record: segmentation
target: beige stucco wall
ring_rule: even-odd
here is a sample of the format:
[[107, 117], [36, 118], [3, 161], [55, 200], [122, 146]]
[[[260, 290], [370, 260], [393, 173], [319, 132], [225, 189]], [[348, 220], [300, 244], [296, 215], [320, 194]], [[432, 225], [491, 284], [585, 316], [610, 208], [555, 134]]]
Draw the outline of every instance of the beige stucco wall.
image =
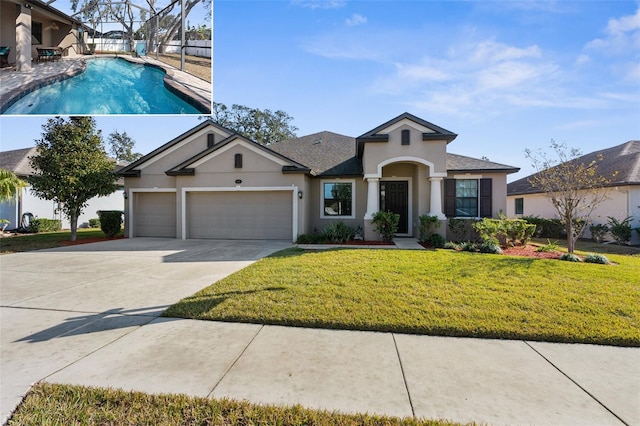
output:
[[[309, 196], [307, 199], [309, 209], [307, 212], [308, 222], [305, 233], [310, 234], [316, 232], [320, 232], [329, 225], [336, 222], [342, 222], [354, 228], [363, 227], [364, 223], [363, 219], [366, 210], [367, 196], [367, 188], [366, 184], [361, 177], [346, 177], [339, 180], [329, 178], [325, 179], [319, 178], [313, 178], [309, 180]], [[322, 188], [324, 182], [332, 182], [334, 181], [353, 181], [355, 184], [355, 214], [353, 219], [335, 218], [321, 218]]]
[[15, 21], [16, 17], [16, 4], [8, 2], [0, 2], [0, 46], [10, 46], [9, 63], [15, 63], [16, 47], [16, 37], [15, 33], [16, 23]]
[[[629, 216], [633, 216], [632, 227], [640, 227], [640, 186], [623, 186], [619, 187], [611, 188], [608, 192], [609, 199], [602, 203], [593, 213], [592, 218], [594, 224], [604, 224], [608, 222], [608, 217], [611, 216], [621, 220]], [[558, 218], [557, 213], [550, 201], [546, 198], [544, 194], [530, 194], [528, 195], [511, 195], [507, 197], [507, 214], [509, 217], [526, 216], [537, 216], [545, 218]], [[515, 198], [524, 198], [524, 215], [515, 215]], [[636, 232], [633, 232], [631, 244], [640, 244], [640, 238]], [[591, 237], [589, 230], [587, 228], [583, 236], [586, 239]]]

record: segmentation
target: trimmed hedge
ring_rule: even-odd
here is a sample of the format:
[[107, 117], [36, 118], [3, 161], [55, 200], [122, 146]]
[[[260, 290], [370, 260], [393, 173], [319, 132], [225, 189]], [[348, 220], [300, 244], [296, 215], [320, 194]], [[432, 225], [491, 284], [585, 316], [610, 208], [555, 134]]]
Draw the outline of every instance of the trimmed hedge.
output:
[[38, 218], [33, 218], [29, 224], [28, 231], [32, 233], [49, 232], [53, 232], [60, 231], [62, 228], [61, 220], [54, 219]]
[[106, 211], [102, 210], [97, 212], [99, 216], [100, 224], [101, 229], [107, 237], [113, 237], [117, 235], [121, 230], [123, 221], [122, 219], [123, 215], [123, 211], [117, 210], [108, 210]]
[[526, 216], [521, 218], [530, 224], [536, 225], [534, 237], [539, 238], [561, 239], [566, 237], [566, 229], [559, 219], [548, 219], [535, 216]]

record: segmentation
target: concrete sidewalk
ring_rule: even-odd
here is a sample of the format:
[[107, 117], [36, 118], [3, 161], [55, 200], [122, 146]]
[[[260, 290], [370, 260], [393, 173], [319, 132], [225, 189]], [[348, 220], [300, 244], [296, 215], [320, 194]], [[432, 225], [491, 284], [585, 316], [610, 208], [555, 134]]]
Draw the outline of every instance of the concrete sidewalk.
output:
[[227, 242], [163, 239], [129, 239], [0, 257], [1, 392], [3, 424], [32, 383], [39, 381], [113, 387], [157, 393], [180, 393], [209, 397], [226, 397], [270, 404], [295, 404], [350, 413], [359, 412], [504, 424], [640, 424], [640, 348], [438, 337], [369, 332], [295, 328], [163, 318], [157, 317], [168, 305], [278, 249], [292, 245], [286, 242]]

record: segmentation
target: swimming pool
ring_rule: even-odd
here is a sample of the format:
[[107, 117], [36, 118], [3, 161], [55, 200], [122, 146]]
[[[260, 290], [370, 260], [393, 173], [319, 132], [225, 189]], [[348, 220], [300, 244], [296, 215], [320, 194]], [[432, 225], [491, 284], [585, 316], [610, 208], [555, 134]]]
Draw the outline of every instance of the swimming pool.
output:
[[201, 114], [199, 110], [167, 89], [164, 84], [164, 71], [151, 66], [131, 63], [121, 58], [97, 58], [88, 60], [85, 72], [71, 78], [45, 86], [26, 95], [7, 108], [4, 114], [62, 114], [86, 114], [90, 115], [101, 114]]

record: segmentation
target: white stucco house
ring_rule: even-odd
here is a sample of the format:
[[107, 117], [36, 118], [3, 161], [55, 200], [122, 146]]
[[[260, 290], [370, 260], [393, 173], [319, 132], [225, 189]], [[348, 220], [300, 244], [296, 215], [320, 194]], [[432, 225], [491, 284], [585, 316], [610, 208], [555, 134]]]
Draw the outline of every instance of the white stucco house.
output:
[[[608, 178], [614, 175], [610, 184], [606, 187], [608, 199], [599, 206], [594, 213], [592, 219], [594, 224], [604, 224], [608, 222], [608, 217], [615, 217], [618, 221], [632, 216], [631, 227], [640, 229], [640, 141], [632, 140], [620, 145], [589, 153], [575, 160], [588, 164], [595, 160], [600, 174]], [[537, 216], [545, 218], [557, 218], [557, 214], [551, 203], [539, 189], [533, 187], [529, 182], [532, 175], [507, 184], [507, 215], [510, 217]], [[631, 245], [640, 245], [640, 237], [637, 232], [632, 232]], [[591, 236], [587, 227], [584, 237], [588, 238]]]
[[[30, 187], [25, 187], [10, 201], [0, 203], [0, 219], [6, 219], [10, 222], [6, 229], [11, 230], [20, 227], [23, 214], [30, 213], [37, 218], [55, 219], [62, 220], [62, 229], [70, 229], [70, 224], [67, 218], [62, 215], [59, 204], [50, 200], [45, 200], [36, 196], [30, 191]], [[13, 172], [19, 177], [24, 179], [33, 173], [33, 169], [29, 163], [29, 157], [34, 156], [37, 151], [35, 147], [0, 152], [0, 167]], [[107, 197], [95, 197], [89, 200], [88, 205], [78, 219], [78, 227], [87, 227], [89, 219], [98, 218], [97, 210], [124, 210], [124, 199], [122, 187]]]

